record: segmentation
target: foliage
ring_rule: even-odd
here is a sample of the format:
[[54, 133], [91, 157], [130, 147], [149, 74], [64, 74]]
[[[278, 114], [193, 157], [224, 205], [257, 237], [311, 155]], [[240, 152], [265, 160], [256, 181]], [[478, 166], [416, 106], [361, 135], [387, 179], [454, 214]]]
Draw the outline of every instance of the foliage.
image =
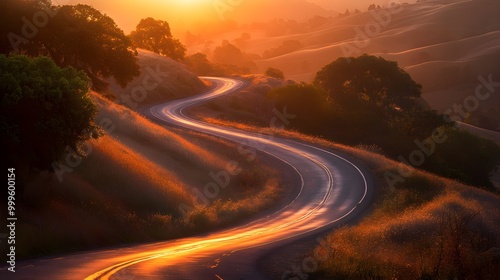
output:
[[12, 43], [18, 41], [23, 44], [28, 43], [22, 32], [22, 24], [23, 26], [22, 18], [25, 17], [28, 21], [35, 12], [48, 8], [52, 5], [50, 0], [4, 0], [0, 2], [0, 17], [2, 24], [0, 24], [0, 34], [2, 38], [0, 41], [0, 53], [7, 54], [17, 50], [15, 49], [20, 47]]
[[286, 107], [288, 112], [291, 112], [298, 117], [292, 122], [293, 128], [309, 133], [319, 133], [317, 128], [324, 124], [322, 120], [328, 119], [329, 111], [328, 105], [325, 101], [326, 93], [317, 87], [303, 83], [298, 84], [294, 84], [274, 89], [267, 93], [266, 98], [274, 104], [278, 108], [282, 108]]
[[[418, 105], [417, 100], [420, 95], [420, 85], [414, 82], [409, 75], [394, 62], [387, 61], [379, 57], [364, 55], [357, 58], [339, 58], [318, 72], [312, 86], [304, 84], [287, 86], [273, 90], [267, 94], [268, 99], [279, 107], [287, 106], [289, 110], [298, 116], [290, 123], [291, 129], [297, 129], [303, 132], [328, 138], [349, 145], [375, 145], [380, 147], [387, 156], [399, 160], [403, 157], [407, 162], [410, 155], [421, 153], [425, 158], [417, 167], [446, 177], [458, 179], [466, 183], [491, 189], [490, 176], [500, 161], [500, 147], [495, 143], [478, 137], [452, 127], [453, 123], [446, 122], [443, 116], [434, 111], [424, 109]], [[438, 143], [432, 140], [432, 135], [438, 130], [442, 131], [444, 142]]]
[[185, 63], [190, 70], [198, 75], [204, 76], [211, 75], [214, 71], [214, 67], [205, 54], [201, 53], [198, 52], [185, 58]]
[[134, 31], [129, 35], [135, 47], [152, 51], [155, 53], [166, 56], [175, 60], [179, 61], [183, 60], [185, 56], [186, 48], [180, 41], [172, 37], [171, 31], [168, 22], [160, 20], [156, 20], [150, 17], [141, 20]]
[[[417, 172], [394, 191], [387, 191], [372, 214], [355, 226], [340, 228], [328, 237], [316, 250], [330, 249], [328, 259], [320, 264], [318, 278], [339, 279], [491, 279], [498, 275], [500, 269], [498, 255], [495, 251], [499, 241], [496, 234], [498, 229], [497, 209], [493, 206], [498, 204], [498, 197], [479, 190], [473, 190], [458, 183], [421, 172]], [[385, 168], [379, 168], [376, 173], [382, 174]], [[398, 166], [392, 165], [394, 169]]]
[[490, 189], [494, 189], [489, 179], [493, 172], [500, 164], [500, 146], [494, 142], [474, 135], [466, 131], [453, 128], [447, 128], [445, 134], [447, 138], [446, 142], [436, 148], [436, 152], [432, 156], [429, 161], [428, 169], [445, 176], [458, 179], [466, 183], [476, 185]]
[[412, 80], [409, 74], [399, 67], [397, 63], [392, 61], [388, 61], [380, 57], [371, 56], [366, 54], [356, 58], [340, 58], [326, 66], [315, 75], [314, 84], [322, 88], [328, 92], [330, 98], [341, 106], [351, 107], [360, 104], [367, 104], [372, 108], [380, 108], [389, 114], [402, 110], [406, 111], [417, 107], [416, 100], [421, 96], [421, 86]]
[[327, 101], [331, 102], [333, 114], [330, 118], [334, 127], [352, 132], [352, 134], [346, 133], [339, 139], [348, 143], [355, 141], [378, 145], [395, 157], [400, 153], [410, 148], [407, 144], [414, 139], [420, 137], [429, 137], [435, 128], [448, 125], [437, 112], [424, 109], [417, 102], [421, 94], [421, 86], [411, 79], [409, 74], [399, 67], [396, 62], [388, 61], [380, 57], [371, 56], [366, 54], [355, 58], [340, 58], [326, 66], [316, 74], [314, 81], [315, 85], [327, 92]]
[[227, 76], [237, 74], [246, 74], [250, 73], [250, 69], [243, 66], [239, 66], [231, 64], [222, 64], [214, 63], [208, 60], [207, 55], [203, 53], [195, 53], [195, 54], [188, 56], [183, 60], [188, 69], [194, 73], [200, 76]]
[[[136, 56], [130, 48], [132, 43], [117, 26], [113, 20], [92, 7], [87, 5], [64, 6], [58, 7], [51, 6], [49, 1], [22, 1], [8, 0], [3, 2], [0, 9], [1, 17], [6, 13], [6, 23], [2, 29], [7, 33], [12, 42], [11, 46], [3, 44], [1, 49], [2, 53], [9, 53], [14, 50], [32, 56], [46, 55], [51, 57], [58, 65], [63, 67], [70, 66], [83, 71], [91, 78], [93, 90], [103, 91], [108, 84], [104, 80], [112, 76], [123, 87], [135, 77], [139, 75], [139, 69]], [[41, 24], [39, 28], [31, 22], [25, 23], [36, 15], [44, 12], [47, 19], [45, 24]], [[26, 29], [30, 32], [29, 38], [23, 38]]]
[[2, 155], [9, 162], [13, 164], [28, 165], [29, 169], [44, 170], [50, 170], [52, 162], [60, 160], [67, 151], [68, 147], [74, 151], [79, 152], [84, 141], [92, 138], [96, 139], [100, 134], [99, 128], [93, 123], [97, 110], [89, 96], [88, 79], [85, 74], [72, 68], [60, 68], [53, 61], [46, 57], [41, 57], [32, 59], [25, 56], [10, 56], [0, 55], [0, 101], [1, 113], [0, 124]]
[[215, 62], [223, 64], [230, 64], [246, 59], [242, 51], [238, 48], [232, 44], [227, 41], [224, 41], [221, 45], [216, 47], [213, 54], [213, 58]]
[[[216, 47], [213, 53], [213, 61], [218, 64], [223, 65], [230, 70], [241, 70], [232, 74], [248, 74], [253, 70], [257, 70], [257, 67], [250, 57], [245, 53], [244, 53], [238, 48], [232, 44], [225, 40], [221, 45]], [[246, 71], [240, 71], [245, 69]], [[242, 72], [247, 72], [243, 73]]]
[[[72, 172], [66, 172], [61, 183], [57, 177], [42, 173], [26, 184], [23, 203], [19, 215], [23, 217], [19, 224], [18, 245], [16, 255], [20, 260], [49, 254], [51, 255], [130, 243], [158, 241], [201, 233], [213, 228], [230, 225], [275, 205], [281, 191], [277, 172], [265, 162], [259, 161], [248, 162], [246, 156], [232, 153], [238, 146], [196, 132], [171, 130], [156, 124], [120, 105], [113, 103], [91, 92], [92, 99], [100, 107], [98, 118], [109, 120], [113, 125], [113, 137], [104, 136], [102, 140], [89, 141], [93, 152]], [[225, 170], [229, 159], [242, 163], [240, 174], [231, 178], [230, 187], [220, 189], [219, 198], [204, 206], [193, 191], [193, 186], [200, 186], [202, 194], [204, 185], [211, 179], [206, 170]], [[195, 208], [186, 217], [180, 209], [182, 204]], [[155, 153], [143, 153], [148, 149], [156, 151]], [[125, 144], [117, 139], [127, 139]], [[210, 221], [209, 226], [203, 221]]]
[[285, 78], [284, 72], [279, 69], [273, 68], [269, 68], [265, 71], [265, 75], [278, 79], [282, 80], [286, 79]]

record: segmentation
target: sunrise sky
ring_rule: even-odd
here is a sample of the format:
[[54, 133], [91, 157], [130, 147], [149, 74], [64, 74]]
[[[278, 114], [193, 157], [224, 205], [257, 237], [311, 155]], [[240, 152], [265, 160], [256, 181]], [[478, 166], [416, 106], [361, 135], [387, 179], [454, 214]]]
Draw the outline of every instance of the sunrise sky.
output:
[[[321, 11], [324, 15], [328, 15], [326, 10], [343, 12], [347, 9], [356, 9], [365, 10], [369, 4], [374, 3], [383, 5], [389, 2], [385, 0], [358, 0], [354, 1], [340, 0], [245, 0], [238, 1], [216, 0], [116, 0], [109, 1], [93, 0], [57, 0], [53, 2], [72, 4], [82, 3], [91, 5], [112, 17], [125, 32], [129, 33], [142, 18], [149, 17], [166, 20], [170, 23], [174, 36], [180, 36], [195, 26], [230, 18], [240, 21], [267, 21], [273, 18], [283, 17], [283, 13], [295, 16], [297, 20], [306, 20], [300, 17], [309, 17], [322, 7], [326, 11]], [[277, 5], [283, 8], [282, 13], [276, 11]], [[264, 2], [268, 9], [258, 9]], [[307, 2], [319, 5], [308, 5]], [[228, 3], [235, 3], [234, 6]], [[301, 8], [296, 8], [298, 4]]]

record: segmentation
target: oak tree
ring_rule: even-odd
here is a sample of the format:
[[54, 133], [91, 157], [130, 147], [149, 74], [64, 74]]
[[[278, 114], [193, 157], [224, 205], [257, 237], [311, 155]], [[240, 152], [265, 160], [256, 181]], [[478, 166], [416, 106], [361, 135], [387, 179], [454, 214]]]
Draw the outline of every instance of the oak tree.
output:
[[24, 0], [4, 0], [0, 5], [0, 16], [6, 20], [0, 31], [10, 43], [0, 45], [0, 51], [5, 54], [15, 52], [32, 56], [46, 55], [52, 58], [61, 67], [71, 66], [86, 73], [91, 79], [93, 89], [100, 91], [106, 90], [107, 84], [106, 79], [112, 77], [123, 87], [135, 77], [139, 75], [139, 69], [136, 56], [129, 39], [110, 17], [87, 5], [61, 6], [53, 6], [50, 1]]
[[342, 57], [329, 64], [317, 73], [313, 83], [326, 91], [333, 102], [345, 106], [350, 106], [354, 104], [363, 104], [373, 108], [380, 108], [387, 112], [392, 112], [404, 110], [410, 110], [418, 107], [417, 100], [421, 94], [421, 86], [413, 80], [409, 74], [398, 66], [397, 62], [392, 61], [388, 61], [380, 57], [371, 56], [366, 54], [356, 58], [352, 57], [348, 58]]
[[135, 47], [149, 50], [153, 52], [179, 61], [184, 59], [186, 50], [185, 46], [178, 40], [172, 37], [171, 31], [168, 22], [160, 20], [156, 20], [153, 18], [149, 17], [141, 20], [134, 31], [129, 35]]
[[101, 133], [99, 127], [93, 122], [98, 110], [89, 96], [89, 81], [86, 74], [71, 67], [59, 68], [49, 57], [30, 58], [26, 56], [13, 55], [8, 57], [0, 54], [0, 137], [3, 161], [17, 167], [22, 166], [30, 170], [50, 170], [53, 162], [61, 160], [64, 154], [69, 151], [80, 152], [84, 141], [92, 138], [97, 139]]

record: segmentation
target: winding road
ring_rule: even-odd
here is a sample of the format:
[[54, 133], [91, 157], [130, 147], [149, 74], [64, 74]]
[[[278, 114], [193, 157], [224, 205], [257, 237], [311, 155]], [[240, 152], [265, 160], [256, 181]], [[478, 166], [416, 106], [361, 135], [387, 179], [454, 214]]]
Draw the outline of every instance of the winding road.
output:
[[[203, 235], [152, 244], [76, 254], [55, 259], [48, 259], [20, 264], [15, 278], [3, 278], [10, 275], [0, 270], [0, 279], [83, 279], [87, 280], [104, 279], [267, 279], [256, 267], [256, 263], [263, 255], [289, 243], [323, 232], [361, 215], [371, 201], [374, 189], [370, 177], [362, 167], [358, 167], [353, 161], [344, 155], [301, 142], [275, 136], [263, 135], [230, 128], [223, 128], [192, 119], [185, 115], [186, 108], [223, 95], [234, 93], [244, 85], [240, 80], [205, 77], [215, 85], [210, 91], [204, 94], [152, 107], [148, 111], [148, 116], [169, 124], [209, 134], [238, 143], [242, 151], [255, 149], [272, 157], [281, 162], [284, 170], [294, 178], [297, 186], [297, 192], [279, 209], [247, 224]], [[286, 121], [283, 114], [276, 114], [275, 122]], [[303, 256], [309, 252], [302, 252]]]

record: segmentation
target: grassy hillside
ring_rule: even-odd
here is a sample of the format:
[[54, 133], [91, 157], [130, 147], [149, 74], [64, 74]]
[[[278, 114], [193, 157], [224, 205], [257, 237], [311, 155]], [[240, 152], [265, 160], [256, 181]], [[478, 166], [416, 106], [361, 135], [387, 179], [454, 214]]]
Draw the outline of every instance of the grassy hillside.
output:
[[[342, 228], [324, 238], [325, 241], [305, 257], [299, 257], [299, 263], [307, 257], [322, 256], [328, 255], [328, 260], [320, 263], [314, 274], [314, 279], [462, 279], [493, 279], [500, 271], [500, 261], [497, 248], [500, 244], [500, 211], [497, 206], [500, 202], [500, 196], [462, 183], [408, 167], [385, 157], [377, 147], [369, 146], [348, 147], [288, 130], [271, 129], [265, 121], [268, 104], [264, 93], [258, 91], [272, 85], [268, 77], [254, 76], [246, 78], [252, 80], [252, 86], [238, 96], [228, 96], [208, 104], [192, 109], [191, 113], [213, 124], [232, 127], [267, 134], [289, 137], [347, 153], [358, 159], [369, 167], [377, 179], [380, 194], [376, 202], [373, 213], [355, 226]], [[403, 181], [393, 186], [386, 179], [387, 173], [398, 174], [399, 169], [413, 173]], [[253, 115], [249, 113], [254, 106], [264, 110]], [[279, 256], [269, 258], [269, 262], [280, 263]], [[237, 102], [244, 97], [247, 103]], [[271, 269], [270, 274], [277, 273]], [[303, 277], [299, 273], [296, 277]]]
[[[319, 266], [311, 272], [311, 267], [307, 266], [296, 275], [287, 275], [291, 277], [303, 277], [308, 274], [314, 279], [494, 279], [500, 272], [500, 256], [497, 251], [500, 244], [500, 211], [497, 206], [500, 202], [500, 196], [459, 182], [407, 167], [380, 154], [373, 147], [367, 146], [355, 148], [337, 144], [321, 139], [290, 131], [259, 127], [215, 119], [205, 119], [215, 124], [234, 127], [266, 134], [284, 136], [319, 145], [325, 148], [343, 152], [357, 158], [374, 173], [379, 194], [371, 214], [356, 225], [343, 227], [322, 238], [320, 244], [308, 253], [302, 252], [293, 257], [298, 263], [287, 264], [286, 270], [295, 265], [300, 269], [303, 260], [315, 260]], [[404, 182], [391, 187], [384, 176], [389, 172], [397, 173], [400, 168], [412, 173]], [[266, 257], [266, 262], [281, 263], [280, 255]], [[270, 268], [269, 273], [274, 277], [280, 277], [275, 270]]]
[[[109, 133], [99, 140], [87, 143], [90, 148], [88, 157], [80, 160], [68, 156], [63, 169], [65, 173], [40, 174], [25, 186], [19, 211], [20, 220], [17, 228], [18, 257], [23, 258], [135, 242], [142, 242], [190, 235], [233, 223], [272, 206], [278, 200], [281, 189], [279, 177], [272, 167], [259, 160], [249, 161], [237, 152], [237, 147], [215, 138], [195, 133], [162, 128], [123, 106], [114, 104], [97, 94], [92, 95], [101, 110], [97, 120]], [[220, 188], [220, 194], [212, 199], [205, 205], [196, 195], [196, 189], [203, 193], [204, 185], [215, 181], [208, 173], [224, 171], [230, 161], [240, 162], [241, 174], [230, 177], [229, 187]], [[183, 204], [193, 208], [186, 214], [179, 208]]]
[[[270, 49], [277, 48], [287, 41], [297, 41], [302, 47], [291, 52], [269, 58], [255, 59], [260, 73], [271, 67], [283, 70], [288, 78], [298, 81], [310, 82], [318, 70], [339, 57], [350, 56], [356, 57], [364, 53], [372, 54], [396, 61], [419, 83], [423, 84], [423, 98], [432, 107], [442, 112], [453, 108], [454, 103], [463, 105], [465, 98], [474, 94], [477, 86], [481, 84], [478, 78], [482, 75], [486, 80], [490, 74], [493, 81], [500, 80], [500, 72], [496, 62], [500, 57], [500, 20], [496, 15], [496, 11], [500, 10], [500, 2], [493, 0], [470, 1], [466, 0], [455, 1], [437, 0], [395, 7], [391, 10], [385, 9], [369, 12], [365, 11], [347, 16], [328, 18], [320, 25], [298, 33], [275, 36], [264, 36], [257, 30], [244, 30], [252, 34], [252, 39], [239, 46], [244, 52], [261, 55]], [[499, 129], [500, 101], [498, 94], [492, 94], [487, 101], [481, 103], [479, 107], [468, 115], [468, 122], [491, 129]], [[232, 33], [220, 36], [231, 41], [238, 39]], [[203, 51], [204, 45], [192, 47], [192, 51]]]
[[146, 50], [138, 49], [138, 63], [140, 67], [141, 75], [129, 83], [125, 88], [121, 88], [114, 80], [110, 80], [110, 87], [107, 94], [109, 98], [132, 109], [136, 109], [142, 106], [157, 102], [167, 101], [197, 94], [201, 92], [207, 88], [205, 84], [195, 75], [189, 71], [184, 65], [171, 59], [151, 52]]
[[262, 75], [245, 75], [240, 77], [249, 84], [249, 87], [244, 88], [237, 94], [233, 94], [222, 97], [188, 109], [189, 113], [197, 117], [206, 121], [210, 121], [215, 119], [224, 120], [246, 124], [251, 124], [261, 126], [269, 126], [269, 121], [274, 117], [270, 102], [265, 98], [265, 94], [273, 88], [283, 86], [290, 83], [295, 83], [292, 81], [286, 81]]
[[320, 272], [316, 275], [321, 279], [385, 279], [493, 279], [500, 271], [500, 261], [497, 249], [500, 243], [500, 212], [497, 206], [500, 202], [499, 196], [476, 188], [420, 171], [416, 171], [403, 183], [391, 189], [382, 177], [389, 171], [395, 172], [399, 167], [398, 163], [373, 154], [363, 156], [364, 161], [369, 163], [380, 179], [379, 184], [382, 195], [376, 205], [374, 213], [355, 226], [341, 228], [325, 238], [328, 246], [318, 246], [315, 250], [328, 251], [330, 257], [327, 261], [320, 264]]

